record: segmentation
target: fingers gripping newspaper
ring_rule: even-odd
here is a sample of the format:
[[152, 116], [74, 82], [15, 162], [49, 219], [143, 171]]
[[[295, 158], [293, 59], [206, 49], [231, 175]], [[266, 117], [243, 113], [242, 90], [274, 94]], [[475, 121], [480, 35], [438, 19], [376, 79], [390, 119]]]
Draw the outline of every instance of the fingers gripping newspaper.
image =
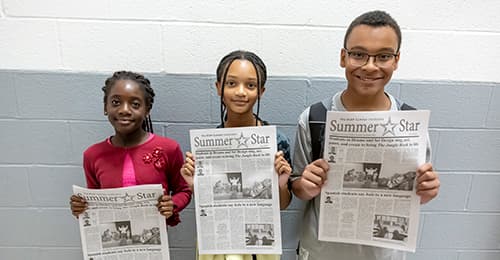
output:
[[420, 206], [420, 200], [416, 193], [416, 168], [425, 163], [427, 146], [429, 110], [414, 111], [354, 112], [328, 112], [325, 128], [325, 141], [323, 157], [329, 164], [328, 181], [321, 191], [319, 226], [319, 240], [361, 244], [415, 252]]
[[158, 184], [153, 184], [111, 189], [88, 189], [73, 185], [73, 193], [86, 199], [88, 203], [88, 209], [79, 216], [79, 222], [82, 244], [82, 248], [85, 260], [165, 260], [169, 260], [168, 242], [165, 218], [160, 215], [156, 207], [159, 197], [163, 195], [162, 186]]
[[276, 136], [276, 128], [272, 126], [225, 128], [216, 129], [196, 130], [190, 130], [191, 149], [195, 157], [195, 175], [194, 180], [197, 233], [197, 240], [200, 254], [281, 254], [281, 234], [279, 204], [278, 181], [277, 175], [274, 171], [274, 158], [277, 149]]

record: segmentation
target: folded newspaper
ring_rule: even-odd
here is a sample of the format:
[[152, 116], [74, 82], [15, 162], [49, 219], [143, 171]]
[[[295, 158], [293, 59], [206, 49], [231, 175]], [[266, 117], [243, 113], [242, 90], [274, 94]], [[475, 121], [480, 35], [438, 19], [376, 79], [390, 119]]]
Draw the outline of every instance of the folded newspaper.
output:
[[420, 198], [416, 194], [416, 168], [425, 163], [428, 144], [428, 130], [429, 110], [414, 111], [354, 112], [328, 112], [326, 121], [323, 157], [330, 165], [327, 184], [321, 191], [319, 226], [319, 239], [325, 241], [361, 244], [415, 252], [420, 208]]
[[278, 181], [277, 175], [274, 171], [274, 158], [277, 149], [276, 130], [275, 126], [227, 128], [216, 129], [190, 130], [191, 149], [196, 161], [195, 183], [195, 202], [198, 245], [200, 254], [281, 254], [281, 234], [279, 204]]
[[159, 198], [163, 193], [162, 187], [159, 183], [154, 185], [142, 185], [112, 189], [88, 189], [73, 185], [73, 193], [86, 199], [88, 203], [88, 209], [79, 216], [79, 222], [84, 260], [120, 260], [124, 259], [131, 260], [169, 260], [169, 252], [165, 218], [160, 215], [156, 207]]

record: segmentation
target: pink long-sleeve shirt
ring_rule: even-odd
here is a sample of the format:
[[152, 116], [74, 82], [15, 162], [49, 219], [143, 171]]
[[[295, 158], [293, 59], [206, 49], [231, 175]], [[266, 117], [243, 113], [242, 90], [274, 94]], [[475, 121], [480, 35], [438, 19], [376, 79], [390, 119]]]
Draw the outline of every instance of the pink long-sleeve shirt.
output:
[[[180, 174], [180, 170], [183, 164], [183, 155], [177, 142], [171, 139], [151, 134], [153, 135], [145, 143], [132, 147], [117, 147], [111, 144], [109, 139], [91, 146], [84, 152], [83, 164], [88, 188], [94, 189], [115, 188], [124, 187], [124, 169], [126, 179], [135, 175], [135, 184], [139, 185], [144, 184], [161, 184], [165, 190], [165, 194], [172, 194], [172, 198], [174, 205], [173, 216], [167, 219], [167, 224], [173, 226], [177, 225], [180, 221], [178, 213], [190, 203], [192, 193], [184, 179]], [[125, 184], [130, 182], [130, 180], [125, 180]]]

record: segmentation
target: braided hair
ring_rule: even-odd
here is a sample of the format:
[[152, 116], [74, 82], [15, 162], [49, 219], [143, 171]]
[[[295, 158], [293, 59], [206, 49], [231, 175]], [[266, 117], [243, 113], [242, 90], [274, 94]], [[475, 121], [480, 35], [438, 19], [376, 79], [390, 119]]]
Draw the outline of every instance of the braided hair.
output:
[[267, 72], [266, 67], [264, 63], [255, 53], [248, 51], [241, 50], [237, 50], [230, 53], [223, 57], [219, 63], [216, 72], [217, 81], [221, 84], [220, 116], [222, 128], [224, 126], [224, 122], [227, 117], [227, 110], [223, 100], [227, 74], [230, 66], [234, 60], [246, 60], [252, 63], [256, 71], [258, 91], [257, 108], [255, 116], [256, 120], [256, 127], [258, 124], [259, 119], [260, 103], [260, 97], [263, 86], [264, 87], [267, 77]]
[[[154, 98], [155, 94], [153, 89], [152, 89], [150, 81], [141, 74], [129, 71], [118, 71], [114, 72], [112, 76], [106, 79], [105, 84], [102, 88], [102, 90], [104, 93], [104, 104], [106, 104], [109, 91], [114, 85], [117, 81], [122, 80], [129, 80], [133, 81], [139, 85], [144, 91], [145, 98], [147, 110], [150, 111], [154, 102]], [[153, 133], [153, 128], [151, 119], [149, 115], [147, 115], [142, 124], [142, 128], [147, 132]]]

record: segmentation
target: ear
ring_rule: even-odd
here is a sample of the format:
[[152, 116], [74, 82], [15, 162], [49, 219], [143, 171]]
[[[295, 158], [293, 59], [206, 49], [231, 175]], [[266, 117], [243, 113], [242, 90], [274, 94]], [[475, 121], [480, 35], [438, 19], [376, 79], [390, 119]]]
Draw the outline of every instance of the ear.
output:
[[394, 71], [397, 70], [398, 66], [398, 64], [400, 57], [400, 52], [398, 52], [395, 58], [395, 61], [393, 67], [394, 65], [394, 69], [393, 69]]
[[262, 86], [260, 90], [260, 96], [258, 97], [262, 97], [262, 96], [264, 93], [266, 89], [265, 86]]
[[215, 88], [216, 86], [218, 96], [221, 96], [222, 92], [221, 83], [218, 81], [215, 82]]
[[106, 103], [104, 103], [103, 109], [105, 117], [106, 116], [108, 115], [108, 114], [106, 106]]
[[345, 49], [343, 48], [342, 47], [340, 54], [340, 66], [343, 68], [347, 67], [346, 66], [346, 60], [345, 62], [347, 54], [347, 53]]

